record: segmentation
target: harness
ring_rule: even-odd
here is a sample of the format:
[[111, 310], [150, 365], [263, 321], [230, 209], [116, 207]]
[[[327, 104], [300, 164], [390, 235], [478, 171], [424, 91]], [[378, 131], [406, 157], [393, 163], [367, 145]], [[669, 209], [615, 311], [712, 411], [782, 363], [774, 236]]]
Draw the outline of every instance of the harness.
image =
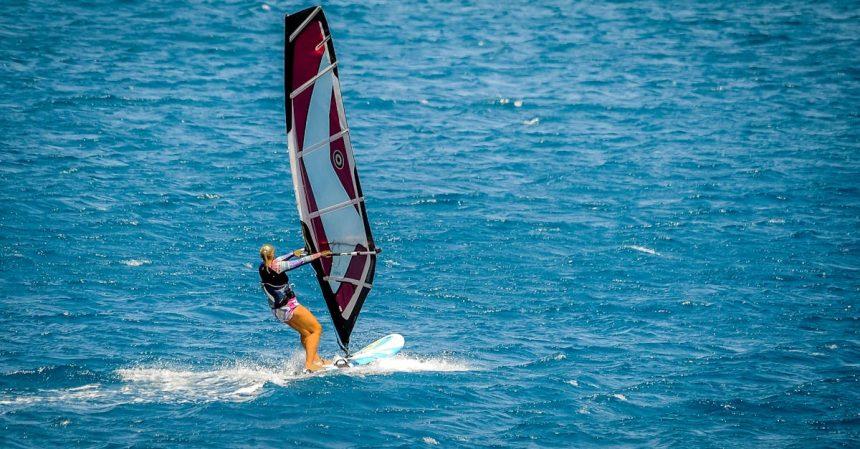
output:
[[270, 308], [275, 309], [281, 308], [285, 305], [292, 299], [296, 297], [291, 284], [274, 285], [263, 282], [260, 283], [266, 293], [270, 304]]

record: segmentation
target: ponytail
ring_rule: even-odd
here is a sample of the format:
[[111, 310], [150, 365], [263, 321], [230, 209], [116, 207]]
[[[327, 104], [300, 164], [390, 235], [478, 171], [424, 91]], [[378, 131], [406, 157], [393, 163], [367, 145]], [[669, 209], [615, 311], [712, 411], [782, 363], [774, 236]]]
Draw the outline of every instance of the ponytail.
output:
[[260, 249], [260, 255], [267, 270], [269, 270], [269, 266], [270, 262], [274, 259], [275, 248], [270, 244], [264, 244]]

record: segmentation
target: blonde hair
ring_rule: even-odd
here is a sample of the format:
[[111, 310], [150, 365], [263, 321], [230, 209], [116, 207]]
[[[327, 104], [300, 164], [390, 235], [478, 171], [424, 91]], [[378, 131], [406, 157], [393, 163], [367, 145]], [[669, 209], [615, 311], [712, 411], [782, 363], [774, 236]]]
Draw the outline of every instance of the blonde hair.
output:
[[264, 244], [260, 249], [260, 255], [267, 269], [268, 269], [269, 263], [274, 259], [275, 249], [273, 245], [269, 244]]

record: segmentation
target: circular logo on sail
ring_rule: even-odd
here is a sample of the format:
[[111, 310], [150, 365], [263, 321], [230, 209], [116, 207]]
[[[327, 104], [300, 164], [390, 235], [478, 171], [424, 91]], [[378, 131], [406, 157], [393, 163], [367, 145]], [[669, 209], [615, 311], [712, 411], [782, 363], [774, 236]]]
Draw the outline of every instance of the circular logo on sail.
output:
[[341, 151], [339, 150], [335, 150], [333, 154], [333, 158], [332, 159], [335, 165], [338, 169], [342, 169], [344, 165], [344, 157]]

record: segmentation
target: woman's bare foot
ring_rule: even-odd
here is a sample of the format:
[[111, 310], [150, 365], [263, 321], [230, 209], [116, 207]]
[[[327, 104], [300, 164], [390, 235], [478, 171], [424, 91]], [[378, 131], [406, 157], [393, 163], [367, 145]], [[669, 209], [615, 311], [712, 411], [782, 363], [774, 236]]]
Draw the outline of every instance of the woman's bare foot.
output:
[[315, 361], [314, 363], [310, 364], [306, 364], [306, 369], [311, 372], [315, 372], [324, 369], [326, 364], [325, 364], [320, 361]]

